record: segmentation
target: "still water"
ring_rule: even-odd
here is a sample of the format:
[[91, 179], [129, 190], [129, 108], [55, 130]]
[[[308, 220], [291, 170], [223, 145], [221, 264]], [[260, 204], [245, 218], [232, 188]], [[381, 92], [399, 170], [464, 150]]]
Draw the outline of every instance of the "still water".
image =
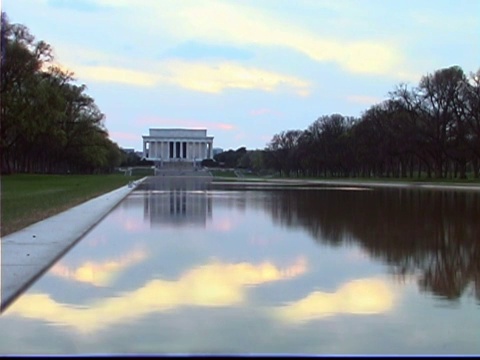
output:
[[214, 354], [480, 354], [480, 196], [478, 192], [429, 190], [328, 187], [291, 187], [211, 183], [201, 178], [158, 178], [142, 184], [124, 200], [0, 316], [0, 354]]

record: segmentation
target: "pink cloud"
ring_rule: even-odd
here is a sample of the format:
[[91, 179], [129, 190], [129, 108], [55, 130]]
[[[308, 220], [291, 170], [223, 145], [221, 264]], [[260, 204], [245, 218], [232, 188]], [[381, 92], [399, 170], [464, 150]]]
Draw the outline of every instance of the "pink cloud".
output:
[[225, 123], [219, 123], [215, 125], [218, 126], [219, 129], [226, 130], [232, 130], [236, 127], [234, 125]]

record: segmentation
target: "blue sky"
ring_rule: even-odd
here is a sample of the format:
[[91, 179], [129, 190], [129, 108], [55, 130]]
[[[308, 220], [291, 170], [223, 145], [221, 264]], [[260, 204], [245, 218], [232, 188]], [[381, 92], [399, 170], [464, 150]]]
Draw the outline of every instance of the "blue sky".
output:
[[106, 118], [105, 124], [111, 139], [123, 147], [142, 150], [142, 137], [152, 127], [185, 128], [204, 128], [214, 139], [214, 147], [234, 150], [244, 145], [248, 149], [263, 149], [275, 134], [290, 129], [305, 129], [320, 116], [338, 113], [348, 116], [359, 116], [372, 105], [381, 102], [400, 82], [416, 85], [422, 76], [442, 68], [458, 64], [467, 73], [480, 69], [480, 0], [403, 0], [246, 0], [242, 1], [212, 0], [2, 0], [2, 7], [12, 23], [25, 24], [38, 40], [43, 40], [52, 45], [57, 63], [75, 73], [78, 82], [87, 85], [87, 93], [93, 97]]

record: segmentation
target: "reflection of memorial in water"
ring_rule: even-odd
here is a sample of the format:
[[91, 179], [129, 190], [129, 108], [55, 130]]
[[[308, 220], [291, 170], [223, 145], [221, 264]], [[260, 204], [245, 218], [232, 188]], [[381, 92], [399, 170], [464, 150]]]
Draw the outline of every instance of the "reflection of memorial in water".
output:
[[146, 190], [144, 196], [144, 219], [149, 218], [151, 226], [158, 226], [169, 225], [180, 226], [189, 225], [206, 227], [206, 219], [212, 218], [212, 199], [206, 195], [207, 185], [210, 180], [209, 178], [195, 177], [155, 177], [148, 180], [140, 190]]

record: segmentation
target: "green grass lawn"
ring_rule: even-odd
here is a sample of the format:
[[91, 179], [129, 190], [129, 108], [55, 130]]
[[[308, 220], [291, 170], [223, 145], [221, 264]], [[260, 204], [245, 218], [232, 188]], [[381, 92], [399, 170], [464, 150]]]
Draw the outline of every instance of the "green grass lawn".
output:
[[230, 170], [213, 170], [211, 169], [210, 171], [213, 177], [224, 177], [233, 178], [237, 178], [237, 176], [234, 171]]
[[128, 184], [129, 181], [140, 179], [143, 175], [126, 176], [122, 174], [100, 175], [44, 175], [18, 174], [18, 175], [1, 176], [1, 226], [0, 235], [3, 236], [21, 229], [29, 225], [61, 212], [90, 199]]

